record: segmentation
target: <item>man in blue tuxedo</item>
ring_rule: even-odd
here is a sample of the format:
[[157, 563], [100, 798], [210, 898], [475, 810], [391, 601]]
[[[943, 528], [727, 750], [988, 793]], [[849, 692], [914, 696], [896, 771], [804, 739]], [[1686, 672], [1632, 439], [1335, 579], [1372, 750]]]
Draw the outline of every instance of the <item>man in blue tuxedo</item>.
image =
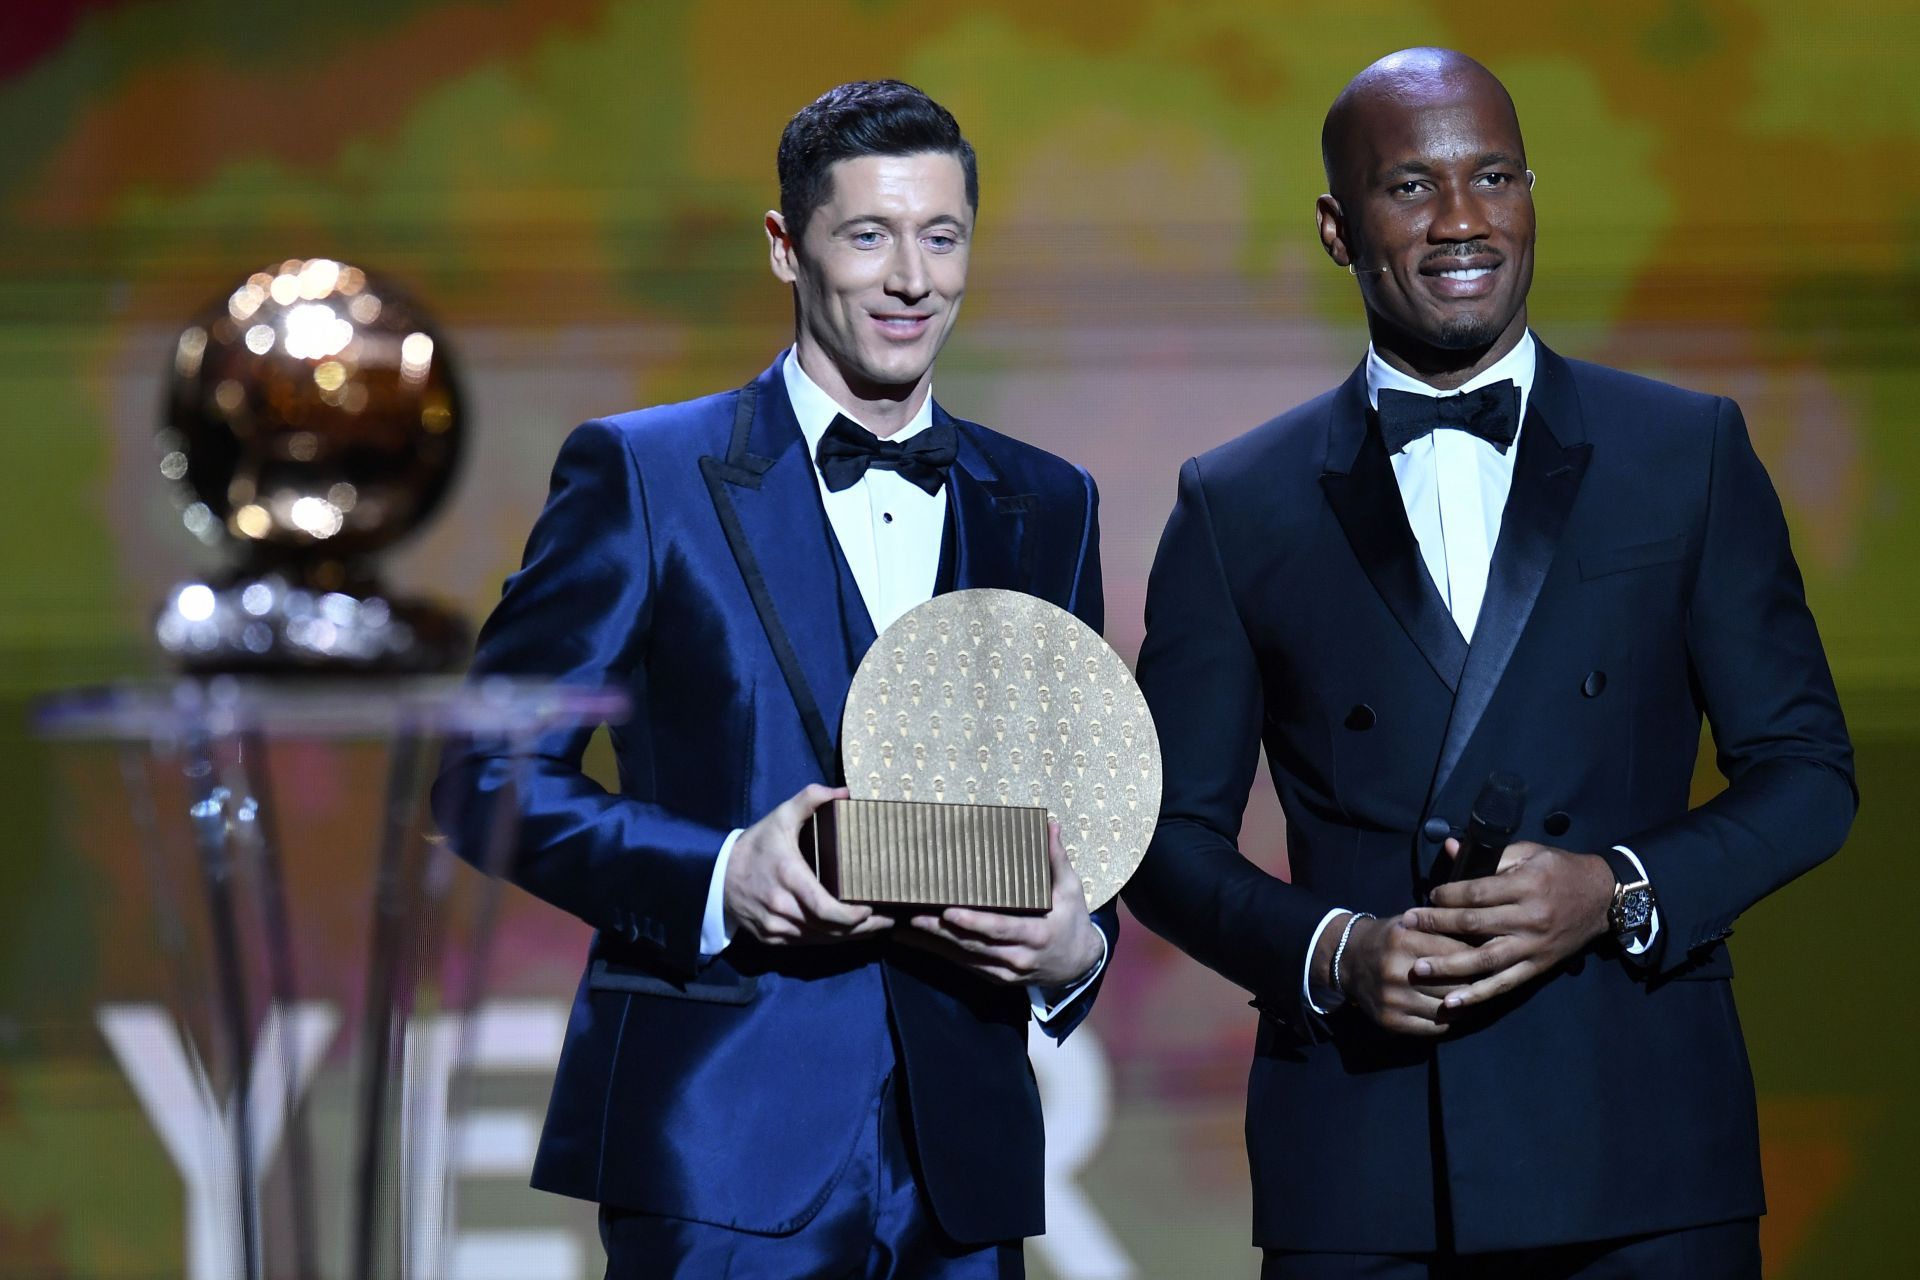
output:
[[[1527, 330], [1535, 236], [1532, 180], [1512, 99], [1488, 71], [1461, 54], [1424, 48], [1388, 56], [1359, 75], [1333, 104], [1322, 136], [1329, 190], [1317, 203], [1324, 250], [1357, 277], [1372, 349], [1344, 385], [1187, 464], [1150, 581], [1140, 675], [1167, 759], [1161, 825], [1126, 898], [1139, 920], [1253, 993], [1260, 1019], [1246, 1116], [1256, 1227], [1266, 1277], [1757, 1277], [1757, 1217], [1763, 1210], [1753, 1085], [1732, 1000], [1727, 938], [1739, 913], [1838, 849], [1857, 805], [1849, 741], [1776, 498], [1734, 403], [1557, 356]], [[1520, 776], [1531, 798], [1494, 875], [1448, 879], [1478, 793], [1495, 770]], [[1268, 876], [1239, 854], [1235, 838], [1263, 744], [1287, 823], [1290, 882]], [[1702, 716], [1711, 725], [1727, 790], [1688, 808]]]
[[[855, 668], [881, 628], [940, 590], [994, 586], [1031, 593], [1103, 627], [1096, 490], [1085, 470], [947, 412], [930, 398], [933, 364], [960, 310], [978, 201], [975, 156], [949, 113], [911, 86], [888, 81], [841, 85], [795, 115], [779, 143], [780, 208], [764, 217], [774, 275], [794, 290], [795, 344], [745, 388], [585, 423], [562, 446], [545, 510], [479, 641], [473, 674], [539, 675], [630, 692], [633, 717], [612, 730], [621, 788], [611, 795], [581, 774], [585, 731], [541, 741], [516, 794], [521, 824], [508, 875], [597, 929], [575, 1004], [533, 1178], [538, 1187], [599, 1202], [610, 1277], [1019, 1277], [1022, 1238], [1043, 1231], [1042, 1114], [1026, 1054], [1030, 1016], [1061, 1038], [1087, 1013], [1117, 929], [1112, 906], [1092, 915], [1054, 834], [1052, 911], [1029, 917], [950, 909], [897, 921], [829, 896], [799, 855], [798, 828], [838, 790], [840, 714]], [[452, 753], [436, 789], [437, 810], [465, 856], [482, 856], [486, 800], [509, 782], [505, 755], [482, 742]]]

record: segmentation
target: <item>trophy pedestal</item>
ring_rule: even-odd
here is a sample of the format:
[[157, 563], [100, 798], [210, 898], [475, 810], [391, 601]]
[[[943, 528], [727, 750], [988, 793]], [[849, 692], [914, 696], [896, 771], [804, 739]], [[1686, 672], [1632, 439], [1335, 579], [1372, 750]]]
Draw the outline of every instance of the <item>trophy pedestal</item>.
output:
[[[504, 679], [470, 687], [449, 679], [315, 681], [307, 685], [223, 678], [60, 695], [37, 708], [38, 733], [57, 740], [75, 784], [131, 814], [131, 838], [113, 865], [140, 897], [126, 906], [124, 950], [142, 953], [133, 987], [140, 1001], [102, 1009], [102, 1030], [120, 1057], [188, 1063], [210, 1115], [203, 1141], [218, 1191], [190, 1209], [184, 1275], [207, 1277], [368, 1280], [445, 1274], [444, 1226], [453, 1219], [450, 1111], [465, 1111], [462, 1067], [500, 1018], [482, 1010], [501, 885], [461, 867], [428, 818], [425, 799], [444, 738], [457, 735], [497, 741], [518, 766], [543, 734], [620, 719], [624, 695]], [[501, 870], [516, 844], [517, 813], [510, 784], [498, 796], [482, 863]]]

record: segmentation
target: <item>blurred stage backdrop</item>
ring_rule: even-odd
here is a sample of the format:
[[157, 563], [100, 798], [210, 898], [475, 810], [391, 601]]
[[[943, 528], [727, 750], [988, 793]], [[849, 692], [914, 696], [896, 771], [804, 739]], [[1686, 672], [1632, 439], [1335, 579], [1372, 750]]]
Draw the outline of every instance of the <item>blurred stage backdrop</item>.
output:
[[[787, 115], [833, 82], [862, 76], [909, 78], [952, 107], [981, 154], [982, 203], [971, 293], [936, 386], [948, 406], [1085, 463], [1102, 484], [1110, 640], [1130, 659], [1138, 648], [1145, 577], [1182, 460], [1335, 383], [1364, 350], [1352, 280], [1324, 262], [1311, 228], [1321, 113], [1346, 77], [1392, 47], [1433, 42], [1472, 51], [1517, 98], [1540, 185], [1535, 327], [1557, 349], [1739, 398], [1783, 497], [1858, 745], [1865, 808], [1843, 855], [1744, 919], [1734, 946], [1767, 1146], [1769, 1271], [1780, 1277], [1882, 1276], [1908, 1258], [1920, 1131], [1906, 910], [1917, 875], [1901, 814], [1920, 770], [1920, 219], [1920, 17], [1900, 0], [1628, 0], [1618, 3], [1149, 3], [1144, 0], [611, 3], [607, 0], [346, 0], [294, 6], [136, 0], [40, 0], [0, 15], [0, 686], [0, 1278], [181, 1276], [186, 1185], [132, 1078], [159, 1069], [110, 1050], [99, 1009], [151, 994], [154, 940], [118, 802], [28, 737], [24, 708], [47, 689], [156, 670], [148, 619], [165, 586], [208, 562], [161, 478], [152, 439], [175, 335], [189, 316], [267, 262], [321, 254], [392, 274], [431, 309], [465, 376], [469, 451], [447, 511], [392, 560], [394, 586], [483, 614], [516, 561], [561, 438], [582, 417], [738, 386], [783, 346], [791, 302], [766, 269], [759, 215], [774, 202], [773, 147]], [[1242, 994], [1133, 927], [1072, 1063], [1043, 1071], [1066, 1131], [1055, 1236], [1028, 1251], [1039, 1276], [1252, 1276], [1240, 1113], [1254, 1018]], [[519, 1275], [587, 1275], [598, 1255], [588, 1211], [523, 1189], [524, 1139], [544, 1100], [551, 1043], [586, 940], [575, 922], [517, 894], [504, 930], [500, 994], [523, 1002], [520, 1049], [495, 1063], [491, 1102], [520, 1112], [462, 1184], [464, 1224], [547, 1242]], [[347, 910], [363, 853], [326, 845], [319, 842], [295, 874], [305, 911]], [[1259, 792], [1245, 832], [1249, 855], [1282, 868], [1280, 817]], [[365, 780], [318, 770], [314, 804], [359, 804]], [[1622, 1044], [1622, 1070], [1660, 1071]]]

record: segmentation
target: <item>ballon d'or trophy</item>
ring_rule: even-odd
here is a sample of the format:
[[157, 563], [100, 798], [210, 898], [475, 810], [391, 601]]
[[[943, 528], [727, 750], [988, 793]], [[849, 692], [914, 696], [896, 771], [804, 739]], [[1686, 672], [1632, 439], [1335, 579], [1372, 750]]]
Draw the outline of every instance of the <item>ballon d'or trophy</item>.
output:
[[184, 523], [205, 544], [224, 544], [235, 554], [225, 576], [176, 586], [156, 618], [156, 636], [163, 650], [188, 671], [421, 673], [451, 668], [465, 656], [469, 634], [458, 618], [430, 604], [389, 598], [373, 573], [372, 556], [418, 527], [445, 496], [461, 449], [461, 404], [445, 347], [412, 301], [393, 285], [343, 262], [316, 258], [290, 260], [252, 274], [183, 330], [174, 347], [166, 423], [158, 437], [161, 472], [178, 485]]
[[1124, 662], [1096, 633], [1069, 612], [1032, 596], [1001, 589], [970, 589], [937, 596], [900, 617], [878, 638], [858, 668], [845, 705], [840, 745], [849, 798], [824, 805], [802, 836], [802, 847], [826, 888], [844, 900], [886, 908], [962, 906], [1016, 912], [1046, 912], [1051, 900], [1047, 821], [1059, 821], [1064, 849], [1095, 908], [1113, 898], [1140, 864], [1157, 821], [1163, 779], [1159, 743], [1147, 705]]
[[[539, 741], [624, 719], [627, 694], [529, 676], [464, 683], [445, 674], [467, 655], [467, 628], [447, 610], [390, 596], [374, 573], [375, 556], [424, 523], [447, 494], [461, 450], [461, 405], [445, 344], [412, 300], [391, 284], [339, 260], [292, 259], [247, 276], [177, 335], [158, 459], [189, 533], [230, 553], [224, 572], [172, 588], [154, 625], [160, 646], [188, 678], [69, 691], [39, 705], [36, 726], [75, 752], [59, 771], [90, 794], [121, 792], [115, 823], [83, 823], [94, 878], [115, 887], [143, 883], [145, 904], [114, 902], [95, 929], [122, 928], [142, 904], [154, 921], [146, 950], [117, 966], [130, 999], [100, 1002], [101, 1026], [122, 1062], [156, 1064], [179, 1098], [153, 1113], [194, 1173], [184, 1212], [184, 1275], [241, 1279], [476, 1275], [458, 1232], [457, 1189], [472, 1170], [470, 1069], [495, 1044], [523, 1057], [553, 1031], [518, 1002], [490, 999], [498, 894], [520, 830], [515, 786], [472, 799], [470, 859], [494, 875], [468, 877], [432, 818], [426, 795], [447, 741], [487, 743], [508, 779], [522, 776]], [[489, 1274], [532, 1274], [523, 1260], [491, 1263]]]

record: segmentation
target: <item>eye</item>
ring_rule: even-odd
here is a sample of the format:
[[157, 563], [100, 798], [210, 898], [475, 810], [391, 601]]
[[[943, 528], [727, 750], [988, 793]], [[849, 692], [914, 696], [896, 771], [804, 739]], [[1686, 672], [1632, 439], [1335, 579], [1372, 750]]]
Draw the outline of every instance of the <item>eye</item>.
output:
[[1420, 194], [1424, 184], [1421, 180], [1413, 179], [1408, 179], [1389, 188], [1389, 194], [1397, 198], [1406, 198]]
[[882, 232], [872, 229], [855, 232], [850, 239], [856, 247], [865, 248], [879, 247], [885, 237]]
[[957, 248], [959, 242], [956, 236], [945, 233], [935, 233], [925, 238], [925, 242], [929, 248], [937, 252], [945, 253]]
[[1476, 181], [1486, 187], [1497, 189], [1512, 186], [1516, 180], [1516, 175], [1503, 171], [1495, 171], [1477, 175]]

